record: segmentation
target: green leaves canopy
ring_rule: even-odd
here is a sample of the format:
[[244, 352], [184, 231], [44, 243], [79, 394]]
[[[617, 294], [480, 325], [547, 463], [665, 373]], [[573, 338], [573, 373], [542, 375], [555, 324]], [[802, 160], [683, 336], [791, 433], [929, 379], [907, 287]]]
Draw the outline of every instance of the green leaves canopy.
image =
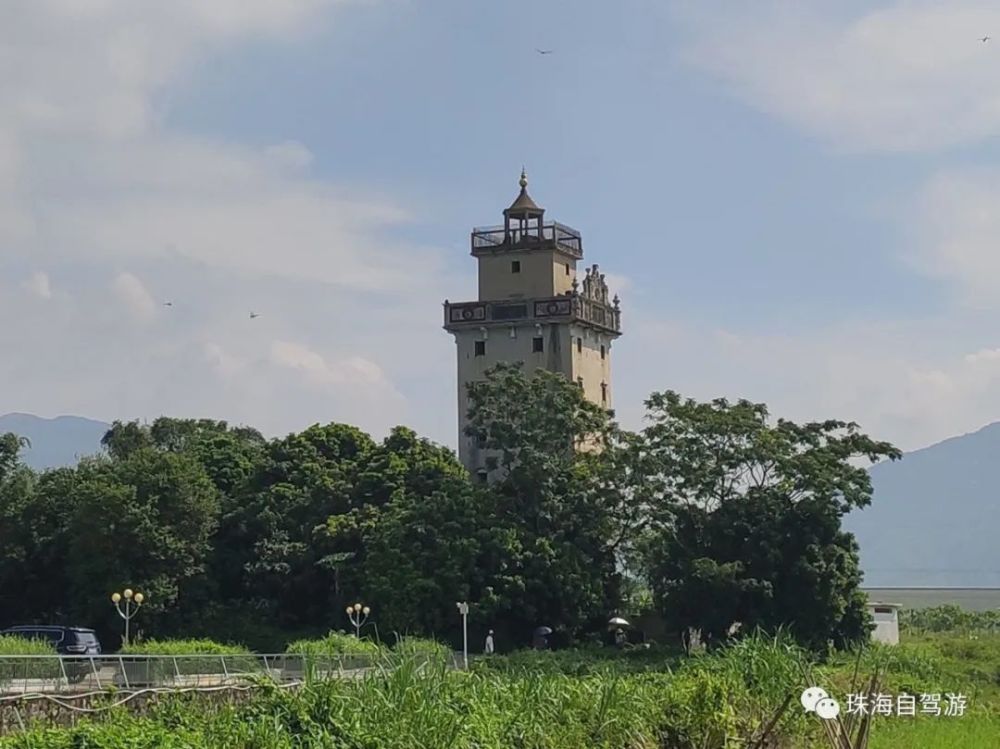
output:
[[859, 460], [898, 459], [901, 453], [888, 443], [875, 441], [860, 432], [856, 424], [830, 421], [800, 425], [782, 419], [770, 425], [766, 406], [745, 401], [697, 403], [668, 390], [647, 400], [651, 423], [644, 433], [649, 465], [656, 467], [652, 479], [661, 492], [654, 506], [655, 530], [646, 537], [646, 572], [661, 613], [678, 629], [699, 628], [710, 641], [726, 638], [732, 626], [792, 629], [801, 641], [817, 647], [857, 639], [865, 635], [864, 597], [857, 591], [861, 580], [855, 539], [839, 529], [842, 514], [871, 502], [872, 482]]
[[472, 482], [450, 451], [398, 426], [380, 443], [352, 426], [333, 423], [268, 441], [255, 430], [210, 420], [158, 419], [149, 425], [116, 422], [102, 440], [108, 455], [37, 475], [17, 461], [23, 441], [13, 435], [0, 436], [0, 606], [7, 622], [47, 619], [100, 626], [111, 643], [119, 624], [106, 596], [129, 583], [148, 595], [141, 625], [159, 636], [196, 633], [271, 649], [287, 639], [347, 627], [343, 607], [360, 599], [370, 604], [384, 637], [388, 631], [459, 638], [458, 599], [472, 603], [473, 629], [495, 628], [500, 643], [526, 643], [535, 626], [546, 624], [571, 637], [602, 629], [607, 617], [621, 610], [623, 591], [645, 581], [661, 614], [677, 631], [699, 628], [710, 642], [727, 638], [734, 627], [786, 627], [815, 648], [863, 636], [866, 624], [855, 541], [839, 527], [843, 513], [871, 502], [871, 483], [861, 461], [900, 457], [895, 447], [870, 439], [851, 423], [770, 421], [765, 406], [744, 401], [698, 403], [669, 391], [649, 397], [649, 425], [641, 434], [622, 431], [609, 412], [586, 399], [581, 388], [557, 374], [502, 364], [470, 387], [469, 435], [486, 449], [492, 470], [488, 486]]

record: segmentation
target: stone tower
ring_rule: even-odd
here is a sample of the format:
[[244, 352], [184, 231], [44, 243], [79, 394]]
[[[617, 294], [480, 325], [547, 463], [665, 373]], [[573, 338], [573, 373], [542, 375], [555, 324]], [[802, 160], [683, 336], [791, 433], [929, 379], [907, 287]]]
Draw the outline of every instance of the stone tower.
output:
[[445, 328], [455, 336], [458, 370], [459, 457], [470, 473], [486, 480], [485, 454], [465, 432], [468, 408], [467, 383], [483, 379], [484, 373], [498, 362], [522, 362], [527, 373], [539, 368], [561, 373], [582, 386], [587, 399], [611, 409], [611, 344], [621, 334], [619, 299], [609, 300], [607, 285], [596, 264], [588, 268], [580, 279], [577, 266], [583, 261], [581, 233], [560, 223], [545, 220], [543, 210], [528, 196], [526, 175], [522, 169], [519, 195], [503, 213], [503, 225], [472, 229], [470, 254], [478, 260], [478, 300], [444, 304]]

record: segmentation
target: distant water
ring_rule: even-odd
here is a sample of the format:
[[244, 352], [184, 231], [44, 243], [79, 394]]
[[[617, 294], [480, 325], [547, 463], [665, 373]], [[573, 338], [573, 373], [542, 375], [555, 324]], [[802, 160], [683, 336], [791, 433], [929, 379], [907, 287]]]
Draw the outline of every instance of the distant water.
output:
[[917, 609], [934, 607], [949, 604], [957, 605], [966, 610], [977, 611], [1000, 609], [1000, 588], [864, 588], [871, 602], [897, 603], [908, 609]]

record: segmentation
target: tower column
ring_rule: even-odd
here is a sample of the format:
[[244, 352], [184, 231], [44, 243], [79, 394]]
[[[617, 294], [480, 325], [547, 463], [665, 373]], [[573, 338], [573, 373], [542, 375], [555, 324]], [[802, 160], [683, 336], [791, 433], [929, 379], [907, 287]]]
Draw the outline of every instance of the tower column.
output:
[[583, 258], [581, 233], [563, 224], [545, 221], [545, 211], [527, 193], [527, 176], [523, 169], [519, 181], [520, 193], [503, 213], [503, 225], [473, 229], [471, 236], [471, 255], [477, 259], [479, 274], [479, 294], [473, 302], [444, 302], [444, 328], [455, 336], [457, 361], [459, 457], [472, 475], [486, 481], [486, 454], [464, 433], [468, 423], [467, 384], [484, 379], [486, 371], [501, 362], [520, 362], [528, 372], [540, 368], [559, 373], [582, 385], [587, 399], [611, 408], [610, 343], [621, 334], [619, 298], [609, 303], [607, 285], [596, 264], [587, 270], [582, 285], [577, 277], [577, 265]]

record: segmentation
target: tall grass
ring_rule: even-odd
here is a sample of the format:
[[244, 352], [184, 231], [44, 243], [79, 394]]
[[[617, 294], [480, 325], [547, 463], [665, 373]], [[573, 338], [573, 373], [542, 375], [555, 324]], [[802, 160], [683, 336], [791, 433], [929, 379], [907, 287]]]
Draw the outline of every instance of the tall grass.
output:
[[[422, 650], [441, 647], [417, 641], [400, 646], [360, 679], [314, 680], [295, 692], [267, 686], [245, 705], [215, 704], [178, 697], [153, 705], [147, 717], [138, 718], [123, 710], [70, 729], [32, 732], [0, 739], [0, 749], [95, 749], [127, 746], [133, 749], [223, 747], [297, 749], [724, 749], [762, 745], [762, 734], [774, 722], [771, 747], [828, 747], [821, 722], [801, 709], [797, 699], [810, 674], [833, 694], [843, 695], [856, 669], [864, 682], [867, 668], [885, 667], [896, 681], [920, 680], [945, 692], [965, 688], [965, 683], [949, 682], [958, 661], [925, 645], [867, 649], [859, 656], [841, 655], [817, 667], [786, 638], [753, 635], [718, 651], [677, 661], [668, 652], [614, 655], [611, 650], [516, 654], [501, 668], [502, 657], [484, 658], [468, 672], [450, 670], [440, 662], [429, 663]], [[874, 725], [871, 748], [981, 746], [983, 738], [996, 736], [997, 718], [977, 703], [966, 718], [915, 719], [882, 719]], [[334, 647], [351, 646], [335, 636]]]
[[[427, 662], [426, 649], [440, 653], [442, 645], [402, 641], [397, 652], [361, 679], [315, 680], [299, 691], [266, 689], [247, 705], [216, 708], [171, 699], [153, 709], [149, 734], [160, 736], [159, 726], [169, 724], [194, 749], [219, 746], [278, 746], [385, 749], [508, 749], [512, 747], [559, 749], [590, 747], [622, 749], [684, 748], [723, 749], [733, 745], [737, 737], [753, 735], [783, 696], [781, 685], [792, 679], [796, 654], [783, 644], [763, 640], [688, 661], [674, 671], [615, 673], [607, 662], [604, 671], [578, 676], [551, 670], [499, 672], [486, 667], [464, 672], [447, 669], [443, 662]], [[51, 734], [35, 733], [31, 744], [25, 736], [0, 741], [0, 747], [43, 749], [74, 746], [117, 746], [112, 740], [142, 730], [119, 715], [103, 723]], [[809, 728], [804, 722], [786, 721], [781, 730], [800, 734]]]
[[404, 659], [425, 660], [423, 661], [439, 664], [448, 664], [453, 653], [449, 646], [433, 639], [410, 636], [398, 638], [392, 649], [393, 654]]

